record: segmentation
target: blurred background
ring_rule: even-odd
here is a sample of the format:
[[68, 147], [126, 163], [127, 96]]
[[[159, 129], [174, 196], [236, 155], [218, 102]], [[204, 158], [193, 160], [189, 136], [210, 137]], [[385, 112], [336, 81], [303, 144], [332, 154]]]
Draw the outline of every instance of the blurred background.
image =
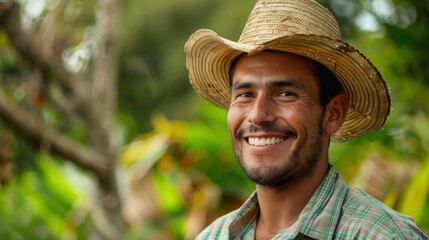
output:
[[[184, 43], [197, 28], [209, 28], [232, 40], [237, 40], [255, 1], [246, 0], [165, 0], [151, 1], [129, 0], [0, 0], [0, 220], [0, 239], [191, 239], [216, 217], [238, 207], [254, 189], [254, 185], [245, 178], [233, 155], [226, 124], [226, 112], [216, 108], [197, 97], [189, 83], [185, 66]], [[331, 144], [330, 162], [338, 169], [349, 184], [361, 188], [398, 211], [413, 216], [420, 227], [429, 235], [429, 29], [429, 0], [325, 0], [320, 3], [332, 10], [340, 24], [344, 38], [368, 57], [380, 71], [390, 86], [393, 110], [383, 130], [353, 141]]]

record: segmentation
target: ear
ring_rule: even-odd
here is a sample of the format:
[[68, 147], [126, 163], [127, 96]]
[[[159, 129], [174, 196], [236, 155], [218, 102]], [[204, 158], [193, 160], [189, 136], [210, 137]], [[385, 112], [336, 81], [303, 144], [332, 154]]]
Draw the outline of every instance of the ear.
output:
[[330, 135], [331, 135], [337, 131], [342, 125], [344, 121], [347, 114], [349, 108], [349, 104], [348, 97], [344, 94], [343, 93], [338, 95], [331, 99], [329, 103], [327, 104], [325, 116], [325, 131]]

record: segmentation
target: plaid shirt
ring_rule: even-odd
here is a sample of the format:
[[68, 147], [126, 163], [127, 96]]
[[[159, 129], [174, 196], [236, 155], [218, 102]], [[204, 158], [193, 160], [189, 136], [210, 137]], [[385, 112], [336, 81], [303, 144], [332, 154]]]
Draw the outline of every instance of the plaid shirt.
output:
[[[417, 226], [412, 218], [403, 215], [387, 207], [382, 203], [363, 192], [357, 189], [350, 189], [339, 174], [331, 166], [329, 171], [320, 185], [309, 201], [296, 222], [290, 227], [279, 232], [273, 239], [402, 239], [429, 239]], [[234, 239], [253, 240], [255, 237], [256, 222], [258, 214], [259, 208], [256, 191], [239, 209], [219, 218], [204, 230], [196, 239]]]

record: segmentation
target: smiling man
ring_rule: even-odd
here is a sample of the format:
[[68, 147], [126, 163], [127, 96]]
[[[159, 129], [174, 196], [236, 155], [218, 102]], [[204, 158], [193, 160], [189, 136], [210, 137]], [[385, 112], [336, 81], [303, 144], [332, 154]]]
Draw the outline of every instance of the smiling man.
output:
[[[231, 90], [231, 102], [228, 114], [228, 123], [235, 152], [240, 163], [249, 178], [261, 186], [284, 189], [302, 182], [310, 175], [317, 178], [318, 185], [328, 169], [328, 148], [330, 135], [336, 131], [343, 122], [347, 108], [347, 97], [343, 94], [338, 94], [332, 102], [327, 110], [321, 104], [317, 77], [314, 72], [315, 63], [308, 59], [294, 54], [276, 52], [264, 52], [253, 55], [240, 57], [235, 65]], [[325, 133], [324, 126], [329, 124], [329, 130]], [[325, 115], [329, 115], [330, 119], [325, 120]]]
[[256, 192], [238, 209], [217, 219], [199, 235], [197, 239], [428, 239], [411, 218], [394, 211], [358, 189], [351, 189], [329, 163], [329, 141], [346, 141], [377, 130], [383, 126], [390, 111], [390, 98], [387, 86], [380, 73], [365, 56], [342, 40], [337, 22], [330, 12], [313, 0], [259, 0], [250, 15], [238, 43], [220, 37], [211, 30], [203, 29], [196, 31], [185, 44], [190, 80], [197, 93], [215, 105], [228, 110], [227, 121], [235, 154], [246, 175], [256, 184]]

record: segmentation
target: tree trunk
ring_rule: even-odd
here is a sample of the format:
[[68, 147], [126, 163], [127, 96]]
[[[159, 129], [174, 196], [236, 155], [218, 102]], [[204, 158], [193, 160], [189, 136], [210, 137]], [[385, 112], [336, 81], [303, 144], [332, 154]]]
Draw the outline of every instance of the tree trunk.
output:
[[99, 175], [100, 193], [100, 197], [105, 215], [101, 219], [108, 221], [104, 224], [98, 224], [100, 233], [108, 233], [108, 236], [103, 236], [103, 239], [119, 239], [124, 227], [123, 219], [121, 215], [121, 205], [116, 176], [116, 166], [118, 159], [118, 155], [113, 142], [113, 132], [116, 109], [117, 96], [116, 92], [117, 86], [117, 31], [119, 0], [99, 0], [96, 12], [97, 28], [97, 54], [93, 74], [93, 79], [92, 92], [93, 100], [96, 104], [95, 112], [98, 117], [101, 130], [100, 135], [96, 136], [94, 144], [100, 148], [100, 150], [111, 165], [111, 167], [105, 175]]

